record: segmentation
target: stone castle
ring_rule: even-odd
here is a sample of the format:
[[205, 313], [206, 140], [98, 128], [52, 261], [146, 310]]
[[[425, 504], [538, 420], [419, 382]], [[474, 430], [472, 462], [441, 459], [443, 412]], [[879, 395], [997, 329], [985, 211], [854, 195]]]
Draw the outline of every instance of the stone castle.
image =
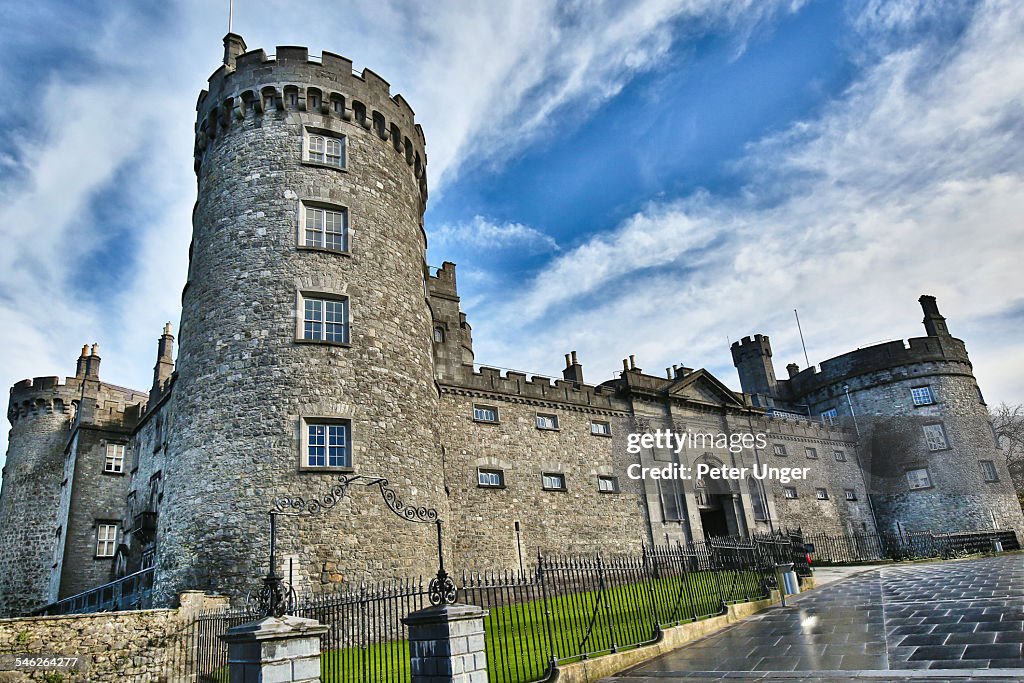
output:
[[[195, 147], [198, 189], [176, 360], [170, 324], [159, 339], [152, 386], [143, 392], [102, 382], [98, 347], [84, 347], [73, 378], [38, 377], [11, 388], [9, 445], [0, 498], [0, 614], [23, 613], [143, 569], [153, 568], [155, 604], [170, 604], [184, 588], [243, 595], [267, 570], [268, 512], [276, 498], [318, 498], [345, 473], [387, 478], [408, 504], [436, 508], [446, 523], [445, 553], [450, 567], [512, 567], [540, 551], [636, 549], [642, 544], [796, 527], [812, 532], [1024, 529], [1021, 513], [963, 342], [951, 336], [932, 296], [922, 296], [926, 336], [862, 348], [777, 380], [768, 337], [759, 335], [731, 345], [743, 391], [732, 391], [707, 371], [674, 365], [663, 377], [643, 372], [631, 356], [613, 380], [587, 385], [576, 352], [568, 353], [561, 380], [474, 366], [471, 327], [460, 305], [454, 264], [428, 269], [423, 218], [427, 198], [425, 138], [408, 103], [368, 68], [356, 75], [349, 60], [327, 52], [315, 59], [300, 47], [247, 51], [240, 35], [227, 35], [224, 60], [198, 98]], [[353, 490], [329, 513], [279, 520], [279, 562], [291, 567], [297, 590], [314, 591], [352, 580], [434, 573], [437, 563], [432, 530], [398, 520], [369, 490]], [[807, 480], [684, 481], [629, 478], [629, 466], [660, 467], [670, 464], [809, 467]], [[735, 452], [719, 447], [628, 450], [628, 435], [660, 429], [696, 434], [765, 435], [763, 446]]]

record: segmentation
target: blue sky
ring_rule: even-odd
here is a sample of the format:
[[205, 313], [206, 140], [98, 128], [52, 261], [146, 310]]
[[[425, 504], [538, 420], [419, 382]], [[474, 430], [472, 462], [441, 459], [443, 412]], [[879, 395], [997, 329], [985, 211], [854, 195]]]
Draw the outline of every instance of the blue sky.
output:
[[[799, 308], [812, 363], [874, 341], [922, 335], [917, 296], [935, 294], [954, 334], [965, 339], [989, 401], [1024, 401], [1024, 343], [1019, 263], [1024, 251], [1024, 11], [1019, 2], [687, 0], [471, 2], [236, 0], [234, 26], [252, 48], [297, 45], [340, 53], [384, 76], [413, 105], [428, 142], [430, 262], [455, 261], [480, 363], [551, 375], [560, 373], [563, 353], [576, 348], [590, 382], [609, 380], [629, 353], [656, 375], [674, 363], [707, 368], [738, 389], [726, 342], [757, 331], [771, 335], [780, 374], [788, 361], [803, 362], [792, 311]], [[6, 95], [0, 123], [0, 385], [37, 375], [71, 374], [82, 342], [100, 342], [106, 381], [147, 388], [162, 323], [179, 318], [195, 187], [191, 156], [195, 98], [221, 57], [228, 0], [21, 2], [0, 3], [0, 87]]]

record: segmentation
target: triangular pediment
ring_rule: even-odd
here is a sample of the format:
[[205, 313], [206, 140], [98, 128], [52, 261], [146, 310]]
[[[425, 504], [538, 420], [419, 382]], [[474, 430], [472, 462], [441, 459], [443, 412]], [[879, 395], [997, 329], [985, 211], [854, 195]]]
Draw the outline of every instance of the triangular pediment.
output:
[[670, 397], [711, 405], [744, 407], [743, 400], [705, 369], [701, 369], [692, 372], [677, 380], [669, 386], [667, 392]]

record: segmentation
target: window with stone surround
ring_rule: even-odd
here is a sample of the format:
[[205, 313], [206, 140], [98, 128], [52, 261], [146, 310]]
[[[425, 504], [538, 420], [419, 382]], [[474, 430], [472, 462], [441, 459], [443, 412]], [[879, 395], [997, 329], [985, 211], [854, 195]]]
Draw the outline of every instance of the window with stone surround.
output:
[[838, 462], [847, 462], [847, 457], [844, 450], [835, 450], [834, 453], [835, 460]]
[[922, 428], [927, 445], [929, 451], [935, 451], [944, 450], [949, 447], [943, 425], [940, 422], [935, 424], [925, 425]]
[[125, 444], [107, 443], [106, 448], [104, 470], [105, 473], [120, 474], [124, 472], [125, 449]]
[[433, 341], [436, 343], [444, 343], [445, 339], [445, 335], [443, 327], [435, 327], [433, 331]]
[[826, 423], [832, 424], [838, 416], [838, 412], [836, 408], [832, 407], [825, 410], [820, 413], [823, 423], [828, 422]]
[[767, 521], [768, 518], [761, 489], [760, 484], [755, 478], [751, 477], [747, 479], [748, 487], [748, 491], [750, 498], [754, 519], [757, 521]]
[[911, 388], [911, 395], [913, 403], [916, 406], [930, 405], [934, 403], [934, 400], [929, 386], [923, 386], [919, 387]]
[[618, 493], [620, 489], [619, 490], [618, 478], [610, 475], [598, 475], [598, 490], [602, 493]]
[[979, 461], [985, 482], [998, 482], [999, 480], [998, 473], [994, 461], [986, 460]]
[[595, 421], [597, 420], [591, 422], [591, 434], [593, 435], [611, 437], [611, 430], [610, 423], [605, 421]]
[[342, 206], [308, 202], [301, 202], [301, 224], [300, 245], [305, 248], [314, 249], [320, 249], [338, 252], [349, 252], [348, 209]]
[[858, 499], [855, 489], [844, 489], [845, 500], [850, 501], [855, 501]]
[[829, 498], [828, 494], [827, 489], [823, 488], [815, 488], [815, 496], [817, 500], [828, 500]]
[[550, 491], [567, 491], [565, 474], [561, 473], [542, 473], [542, 489]]
[[777, 443], [773, 445], [773, 451], [774, 455], [779, 456], [787, 456], [788, 454], [785, 445]]
[[102, 522], [97, 524], [96, 543], [96, 557], [101, 558], [113, 557], [116, 551], [118, 532], [118, 525], [115, 523], [106, 523]]
[[348, 345], [350, 333], [349, 326], [349, 300], [345, 297], [329, 297], [325, 295], [301, 293], [300, 298], [301, 322], [300, 339], [306, 341]]
[[559, 428], [558, 417], [553, 414], [542, 414], [538, 413], [536, 416], [536, 428], [543, 430], [558, 430]]
[[346, 165], [346, 138], [342, 135], [338, 135], [317, 129], [306, 129], [304, 141], [304, 161], [340, 169], [344, 169]]
[[818, 459], [818, 454], [816, 448], [812, 447], [805, 447], [805, 454], [808, 459]]
[[932, 485], [929, 472], [927, 468], [919, 468], [905, 471], [909, 489], [921, 489], [930, 488]]
[[343, 418], [311, 418], [302, 418], [302, 460], [301, 465], [302, 469], [317, 468], [351, 469], [352, 465], [351, 432], [351, 421]]
[[486, 405], [473, 405], [473, 420], [479, 422], [492, 423], [496, 423], [499, 421], [497, 408]]
[[478, 471], [478, 486], [486, 488], [504, 488], [505, 484], [504, 471], [499, 469], [481, 468]]
[[796, 487], [786, 486], [782, 488], [784, 493], [784, 498], [789, 499], [798, 499], [798, 493]]

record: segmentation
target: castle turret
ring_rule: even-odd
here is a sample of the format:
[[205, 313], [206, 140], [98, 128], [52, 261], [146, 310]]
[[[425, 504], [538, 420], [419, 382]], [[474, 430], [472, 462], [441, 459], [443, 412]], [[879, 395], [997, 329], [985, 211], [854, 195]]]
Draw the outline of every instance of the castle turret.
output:
[[[424, 283], [426, 238], [421, 224], [426, 200], [425, 141], [409, 105], [370, 69], [354, 75], [351, 60], [328, 52], [312, 59], [304, 47], [278, 47], [274, 58], [259, 50], [234, 55], [245, 42], [228, 36], [225, 63], [213, 74], [197, 105], [195, 156], [199, 192], [193, 216], [193, 247], [183, 301], [176, 383], [172, 399], [177, 425], [168, 445], [164, 500], [157, 533], [157, 594], [166, 603], [181, 589], [211, 588], [243, 596], [267, 570], [268, 511], [278, 498], [310, 500], [329, 493], [342, 473], [388, 478], [407, 504], [445, 509], [432, 344], [433, 321]], [[398, 521], [374, 489], [353, 486], [339, 506], [318, 517], [282, 518], [277, 537], [281, 562], [292, 560], [298, 590], [317, 590], [332, 582], [436, 572], [436, 549], [428, 528]]]
[[928, 295], [923, 295], [918, 299], [924, 314], [923, 322], [927, 335], [931, 337], [949, 336], [949, 331], [946, 323], [946, 319], [941, 315], [938, 309], [936, 297]]
[[[742, 390], [752, 395], [768, 397], [765, 401], [776, 395], [777, 383], [772, 361], [772, 352], [768, 336], [757, 334], [752, 337], [744, 337], [741, 341], [733, 342], [731, 349], [734, 364], [738, 372]], [[763, 401], [758, 405], [765, 405]]]
[[80, 394], [81, 381], [71, 377], [63, 385], [57, 377], [41, 377], [19, 382], [11, 389], [7, 415], [11, 426], [0, 494], [0, 583], [0, 616], [19, 615], [51, 602], [51, 571], [58, 543], [62, 542], [65, 533], [58, 518], [61, 505], [65, 450], [68, 442], [69, 430]]

